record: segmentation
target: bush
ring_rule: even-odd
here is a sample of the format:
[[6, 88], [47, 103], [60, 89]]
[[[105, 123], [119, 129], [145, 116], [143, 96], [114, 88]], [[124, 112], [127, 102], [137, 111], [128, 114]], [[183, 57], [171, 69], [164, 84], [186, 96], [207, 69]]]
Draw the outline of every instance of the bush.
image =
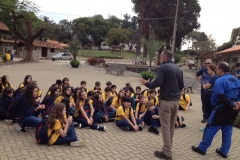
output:
[[239, 113], [234, 123], [234, 125], [235, 127], [240, 128], [240, 115]]
[[176, 64], [180, 62], [181, 62], [181, 57], [182, 59], [181, 55], [177, 54], [174, 54], [174, 60], [175, 58], [174, 63]]
[[99, 58], [112, 59], [123, 59], [123, 57], [113, 56], [94, 56], [94, 58]]
[[155, 74], [152, 72], [147, 71], [144, 71], [141, 73], [141, 77], [148, 78], [152, 79], [155, 78]]
[[5, 63], [6, 59], [6, 54], [3, 54], [2, 57], [2, 59]]
[[97, 64], [98, 65], [106, 62], [104, 61], [106, 60], [99, 58], [91, 58], [93, 57], [87, 59], [88, 64], [92, 65], [96, 65]]
[[73, 66], [78, 67], [80, 64], [81, 63], [77, 60], [71, 60], [70, 62], [71, 66], [72, 66], [75, 67]]

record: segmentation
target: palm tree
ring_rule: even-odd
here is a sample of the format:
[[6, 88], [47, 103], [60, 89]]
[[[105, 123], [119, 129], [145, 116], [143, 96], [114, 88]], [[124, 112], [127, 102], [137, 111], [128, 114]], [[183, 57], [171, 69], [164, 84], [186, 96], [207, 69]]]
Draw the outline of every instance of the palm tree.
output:
[[79, 43], [80, 45], [79, 41], [76, 36], [73, 36], [71, 40], [68, 44], [69, 48], [68, 48], [71, 54], [72, 53], [74, 57], [74, 60], [76, 60], [76, 56], [78, 52], [79, 48], [80, 50]]
[[157, 40], [156, 41], [156, 37], [153, 35], [151, 36], [150, 36], [149, 40], [145, 39], [144, 40], [144, 44], [146, 45], [149, 58], [149, 69], [147, 70], [151, 71], [151, 66], [154, 56], [155, 58], [156, 53], [159, 49], [160, 48], [164, 45], [164, 42]]

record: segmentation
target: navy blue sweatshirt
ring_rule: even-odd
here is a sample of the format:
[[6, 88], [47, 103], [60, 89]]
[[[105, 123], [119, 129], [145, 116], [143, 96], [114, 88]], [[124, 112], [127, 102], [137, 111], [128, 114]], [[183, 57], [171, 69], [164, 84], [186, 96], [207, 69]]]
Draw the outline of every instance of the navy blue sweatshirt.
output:
[[160, 87], [160, 99], [163, 100], [178, 101], [180, 98], [180, 90], [182, 90], [184, 88], [183, 73], [179, 67], [174, 64], [173, 63], [173, 62], [169, 60], [162, 63], [162, 65], [158, 68], [156, 78], [151, 82], [146, 83], [145, 86], [151, 89], [155, 89], [156, 87]]

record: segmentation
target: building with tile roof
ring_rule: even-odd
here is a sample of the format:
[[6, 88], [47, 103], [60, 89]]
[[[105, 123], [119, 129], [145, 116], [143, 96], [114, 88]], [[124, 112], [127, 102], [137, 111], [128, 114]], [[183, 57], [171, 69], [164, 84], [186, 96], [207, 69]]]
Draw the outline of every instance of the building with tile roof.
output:
[[9, 28], [2, 22], [0, 20], [0, 32], [10, 32]]

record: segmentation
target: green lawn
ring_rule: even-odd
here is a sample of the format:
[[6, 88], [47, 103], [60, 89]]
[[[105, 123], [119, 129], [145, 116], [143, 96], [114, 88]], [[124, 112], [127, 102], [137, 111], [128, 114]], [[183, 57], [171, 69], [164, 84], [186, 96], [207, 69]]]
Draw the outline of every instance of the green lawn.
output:
[[[133, 52], [127, 52], [125, 51], [120, 54], [120, 52], [111, 52], [107, 50], [79, 50], [78, 54], [77, 54], [78, 56], [87, 57], [102, 57], [111, 58], [109, 57], [115, 58], [130, 59], [135, 59], [135, 53]], [[141, 57], [142, 59], [142, 55], [141, 53]]]

